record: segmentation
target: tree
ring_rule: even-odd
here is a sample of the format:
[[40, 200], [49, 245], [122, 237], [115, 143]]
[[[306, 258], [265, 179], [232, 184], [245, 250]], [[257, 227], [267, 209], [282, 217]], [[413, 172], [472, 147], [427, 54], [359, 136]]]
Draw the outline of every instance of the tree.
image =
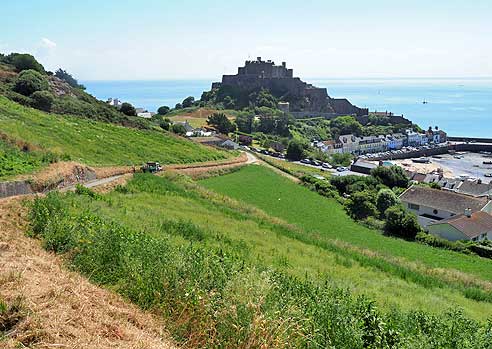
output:
[[178, 103], [175, 105], [175, 109], [182, 109], [183, 108], [182, 104]]
[[378, 193], [376, 199], [376, 206], [378, 209], [380, 213], [380, 215], [384, 217], [385, 213], [387, 209], [398, 204], [399, 204], [399, 200], [395, 193], [390, 189], [381, 189]]
[[157, 113], [160, 115], [166, 115], [170, 110], [171, 109], [167, 106], [162, 106], [158, 108]]
[[250, 112], [242, 112], [237, 115], [237, 116], [235, 121], [238, 129], [241, 133], [242, 132], [250, 134], [254, 131], [254, 116], [255, 115]]
[[169, 131], [171, 127], [171, 122], [170, 124], [169, 119], [166, 119], [162, 120], [159, 124], [159, 126], [163, 129], [167, 131]]
[[396, 236], [401, 237], [407, 239], [415, 239], [416, 234], [421, 231], [421, 229], [417, 220], [416, 216], [408, 212], [401, 206], [394, 206], [386, 209], [386, 219], [384, 229], [385, 233], [392, 236]]
[[257, 95], [255, 101], [255, 105], [258, 107], [266, 107], [274, 109], [277, 108], [277, 101], [273, 95], [267, 90], [266, 89], [262, 89]]
[[69, 84], [71, 87], [80, 89], [85, 90], [85, 86], [82, 85], [78, 83], [78, 81], [70, 74], [67, 71], [63, 70], [60, 68], [55, 72], [55, 76]]
[[213, 113], [213, 114], [209, 116], [207, 120], [207, 124], [216, 128], [220, 133], [227, 134], [234, 131], [235, 130], [235, 126], [234, 125], [227, 117], [224, 113]]
[[44, 76], [38, 72], [34, 70], [25, 70], [20, 73], [15, 81], [13, 89], [15, 91], [26, 96], [28, 96], [37, 91], [47, 90], [49, 86], [48, 82]]
[[354, 117], [350, 116], [341, 116], [335, 118], [331, 120], [330, 125], [331, 129], [337, 129], [338, 131], [337, 135], [348, 134], [353, 134], [357, 136], [361, 135], [363, 130], [362, 126]]
[[252, 144], [253, 138], [249, 136], [243, 135], [239, 135], [239, 142], [240, 144], [248, 146]]
[[120, 110], [123, 114], [130, 116], [136, 116], [136, 111], [134, 107], [129, 103], [126, 102], [121, 105]]
[[171, 129], [173, 133], [177, 134], [182, 136], [186, 134], [186, 130], [184, 126], [181, 124], [173, 124]]
[[225, 109], [234, 109], [235, 107], [235, 100], [230, 96], [226, 96], [223, 101], [223, 105]]
[[297, 161], [301, 159], [305, 156], [306, 150], [308, 146], [306, 142], [296, 139], [294, 139], [289, 142], [286, 153], [286, 157], [291, 160], [296, 161]]
[[193, 106], [193, 105], [195, 101], [194, 97], [192, 96], [188, 96], [190, 97], [185, 98], [182, 103], [182, 107], [185, 108], [187, 108]]
[[402, 167], [396, 166], [379, 166], [371, 171], [371, 175], [377, 179], [383, 184], [391, 188], [397, 187], [404, 188], [408, 187], [409, 179], [404, 171]]
[[19, 73], [26, 70], [34, 70], [40, 73], [45, 73], [44, 67], [30, 54], [25, 54], [13, 53], [6, 57], [6, 61], [14, 66]]
[[374, 192], [365, 190], [364, 191], [356, 192], [352, 194], [349, 200], [345, 204], [346, 207], [350, 215], [355, 219], [364, 219], [370, 216], [377, 216], [377, 209], [373, 202]]
[[48, 91], [35, 91], [31, 96], [31, 97], [33, 101], [33, 106], [37, 109], [49, 112], [51, 109], [52, 105], [54, 101], [54, 96]]

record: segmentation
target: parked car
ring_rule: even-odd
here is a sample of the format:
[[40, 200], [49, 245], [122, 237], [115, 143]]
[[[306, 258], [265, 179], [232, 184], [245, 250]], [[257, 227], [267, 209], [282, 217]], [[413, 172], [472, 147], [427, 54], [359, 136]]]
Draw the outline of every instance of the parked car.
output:
[[307, 159], [303, 159], [299, 161], [302, 163], [307, 164], [311, 164], [311, 160], [306, 158]]
[[330, 169], [333, 167], [328, 163], [322, 163], [321, 166], [326, 169]]
[[337, 167], [336, 171], [337, 170], [339, 172], [349, 171], [348, 170], [348, 168], [344, 167]]

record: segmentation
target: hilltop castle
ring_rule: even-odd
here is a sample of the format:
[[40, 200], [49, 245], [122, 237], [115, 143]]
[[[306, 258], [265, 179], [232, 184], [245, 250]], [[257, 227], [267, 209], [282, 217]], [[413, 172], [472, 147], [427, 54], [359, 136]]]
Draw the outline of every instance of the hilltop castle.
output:
[[263, 61], [260, 56], [254, 61], [246, 61], [244, 67], [239, 67], [237, 75], [223, 75], [222, 82], [216, 82], [212, 84], [212, 89], [225, 88], [231, 88], [235, 90], [248, 91], [253, 91], [261, 89], [266, 89], [283, 103], [283, 110], [288, 101], [288, 110], [293, 114], [297, 116], [317, 116], [321, 115], [332, 116], [337, 114], [362, 116], [368, 114], [368, 109], [359, 108], [353, 105], [346, 99], [339, 99], [331, 98], [328, 94], [326, 88], [319, 88], [305, 82], [297, 77], [293, 77], [293, 69], [288, 69], [284, 61], [279, 67], [271, 60]]

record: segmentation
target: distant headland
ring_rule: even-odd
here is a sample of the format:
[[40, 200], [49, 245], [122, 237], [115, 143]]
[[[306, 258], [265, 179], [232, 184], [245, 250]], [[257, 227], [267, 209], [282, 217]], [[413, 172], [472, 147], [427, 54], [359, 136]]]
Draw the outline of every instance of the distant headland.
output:
[[331, 98], [328, 94], [326, 88], [319, 88], [303, 81], [293, 75], [293, 69], [287, 68], [286, 62], [276, 66], [272, 60], [263, 61], [260, 56], [255, 61], [246, 60], [244, 67], [238, 67], [238, 73], [234, 75], [223, 75], [221, 82], [212, 82], [212, 91], [216, 91], [219, 98], [226, 95], [234, 99], [235, 106], [246, 107], [250, 95], [263, 89], [269, 91], [279, 102], [279, 108], [290, 113], [296, 117], [322, 116], [351, 115], [361, 116], [368, 115], [368, 109], [355, 106], [344, 98]]

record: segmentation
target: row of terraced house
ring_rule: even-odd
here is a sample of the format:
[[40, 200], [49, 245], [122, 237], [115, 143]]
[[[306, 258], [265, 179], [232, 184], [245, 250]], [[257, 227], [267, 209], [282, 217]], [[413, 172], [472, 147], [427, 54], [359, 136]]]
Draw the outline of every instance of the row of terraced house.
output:
[[369, 136], [356, 136], [352, 134], [343, 135], [339, 136], [337, 140], [333, 140], [317, 142], [313, 142], [313, 145], [317, 147], [322, 151], [330, 154], [337, 153], [349, 153], [358, 155], [382, 152], [390, 150], [398, 150], [404, 147], [409, 146], [415, 147], [422, 146], [429, 144], [437, 144], [447, 142], [447, 135], [444, 131], [437, 129], [433, 130], [430, 128], [424, 133], [419, 133], [407, 128], [404, 133], [398, 133], [389, 135]]

